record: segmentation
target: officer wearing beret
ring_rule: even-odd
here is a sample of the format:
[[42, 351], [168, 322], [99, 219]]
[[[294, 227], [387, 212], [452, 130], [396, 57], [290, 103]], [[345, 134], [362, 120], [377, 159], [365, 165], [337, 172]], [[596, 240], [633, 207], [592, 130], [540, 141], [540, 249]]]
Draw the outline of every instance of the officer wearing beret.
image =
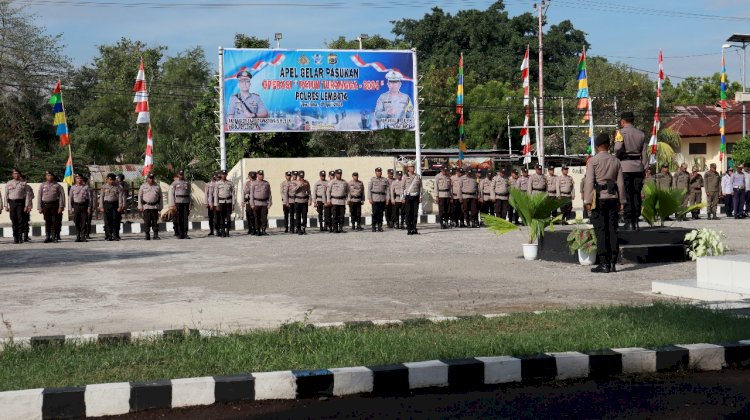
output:
[[313, 200], [315, 204], [318, 217], [318, 226], [320, 231], [326, 230], [328, 221], [325, 215], [325, 192], [329, 183], [326, 179], [326, 171], [322, 169], [319, 173], [319, 180], [316, 181], [312, 189]]
[[75, 242], [86, 242], [86, 223], [88, 216], [92, 211], [94, 206], [88, 185], [84, 184], [82, 175], [78, 174], [75, 177], [75, 184], [69, 189], [69, 212], [73, 217], [77, 235]]
[[174, 214], [173, 224], [176, 236], [180, 239], [191, 239], [188, 235], [188, 219], [190, 210], [191, 198], [191, 186], [185, 179], [184, 170], [177, 171], [176, 179], [171, 185], [169, 191], [169, 204]]
[[235, 187], [231, 181], [227, 180], [227, 171], [223, 170], [219, 172], [219, 179], [216, 183], [213, 198], [213, 210], [219, 214], [217, 226], [219, 237], [229, 237], [229, 231], [231, 228], [231, 216], [233, 209]]
[[404, 200], [403, 196], [404, 194], [404, 190], [403, 171], [397, 171], [395, 180], [391, 182], [389, 193], [389, 200], [394, 204], [393, 213], [393, 224], [396, 229], [403, 229], [404, 225], [404, 214], [403, 210]]
[[311, 204], [312, 206], [312, 193], [310, 184], [305, 178], [305, 172], [301, 170], [297, 172], [297, 180], [291, 184], [290, 188], [293, 188], [294, 206], [295, 212], [294, 219], [296, 223], [295, 228], [295, 232], [300, 235], [305, 235], [308, 216], [308, 209]]
[[37, 205], [39, 213], [44, 215], [45, 222], [46, 236], [45, 243], [58, 242], [57, 232], [58, 214], [62, 214], [65, 208], [65, 193], [63, 187], [55, 181], [55, 174], [48, 170], [45, 175], [45, 182], [40, 185], [38, 192], [38, 201]]
[[108, 173], [106, 183], [100, 188], [99, 205], [99, 211], [103, 213], [104, 217], [105, 241], [119, 241], [119, 226], [117, 223], [117, 213], [122, 212], [125, 206], [125, 194], [120, 185], [116, 180], [116, 175], [113, 173]]
[[[292, 171], [285, 171], [285, 179], [281, 182], [280, 189], [280, 194], [282, 203], [284, 218], [284, 232], [287, 233], [289, 232], [290, 222], [290, 212], [293, 219], [293, 210], [290, 209], [289, 191], [290, 185], [292, 182]], [[292, 222], [291, 226], [294, 228], [294, 224]]]
[[256, 234], [255, 225], [256, 227], [255, 215], [254, 211], [251, 205], [249, 204], [251, 199], [252, 189], [255, 184], [257, 177], [257, 171], [249, 171], [248, 175], [248, 179], [245, 184], [243, 188], [244, 203], [245, 213], [245, 218], [248, 229], [248, 234], [252, 235]]
[[240, 92], [231, 96], [227, 112], [227, 119], [265, 118], [269, 117], [269, 112], [259, 95], [250, 92], [252, 74], [244, 68], [236, 74], [236, 77]]
[[352, 230], [363, 231], [361, 224], [361, 208], [365, 198], [365, 188], [363, 182], [358, 179], [358, 172], [352, 172], [352, 179], [348, 184], [348, 195], [347, 200], [350, 210], [350, 218]]
[[272, 196], [270, 184], [264, 178], [264, 170], [258, 170], [256, 174], [257, 178], [253, 185], [250, 197], [250, 206], [252, 207], [255, 214], [255, 235], [260, 236], [266, 236], [267, 234], [266, 230], [268, 226], [268, 210], [272, 205]]
[[389, 183], [387, 179], [382, 176], [382, 168], [379, 167], [375, 169], [375, 176], [370, 179], [367, 189], [368, 199], [372, 207], [373, 220], [372, 223], [372, 231], [383, 232], [382, 226], [383, 222], [383, 216], [388, 196], [388, 189]]
[[150, 172], [147, 177], [146, 183], [142, 184], [139, 189], [138, 196], [138, 210], [142, 212], [144, 222], [145, 240], [151, 240], [151, 232], [153, 232], [153, 240], [159, 240], [159, 213], [163, 207], [163, 198], [161, 189], [159, 185], [155, 180], [154, 172]]
[[625, 223], [624, 229], [639, 230], [639, 218], [641, 214], [641, 194], [643, 186], [644, 170], [648, 165], [647, 146], [644, 133], [633, 126], [634, 116], [632, 112], [627, 111], [622, 113], [620, 120], [621, 128], [615, 142], [614, 151], [616, 157], [621, 161], [624, 176], [626, 201], [624, 216]]

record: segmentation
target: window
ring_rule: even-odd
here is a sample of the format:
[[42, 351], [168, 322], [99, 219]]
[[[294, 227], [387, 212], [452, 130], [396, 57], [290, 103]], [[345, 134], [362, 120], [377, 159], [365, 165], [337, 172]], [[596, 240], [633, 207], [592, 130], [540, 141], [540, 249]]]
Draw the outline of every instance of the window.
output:
[[735, 143], [727, 143], [726, 146], [726, 153], [728, 154], [732, 154]]
[[706, 153], [707, 148], [707, 144], [705, 143], [690, 143], [689, 146], [689, 154], [692, 155], [705, 155]]

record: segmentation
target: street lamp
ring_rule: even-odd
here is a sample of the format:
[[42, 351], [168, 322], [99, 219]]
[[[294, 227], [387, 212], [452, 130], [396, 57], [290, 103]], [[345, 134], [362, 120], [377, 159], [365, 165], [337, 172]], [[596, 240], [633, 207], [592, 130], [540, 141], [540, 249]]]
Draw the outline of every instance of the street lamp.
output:
[[750, 41], [750, 34], [734, 34], [727, 39], [727, 42], [739, 43], [741, 45], [723, 44], [722, 49], [733, 47], [742, 49], [742, 64], [741, 68], [742, 92], [735, 95], [735, 100], [742, 102], [742, 138], [744, 139], [747, 134], [746, 111], [746, 102], [750, 100], [750, 96], [746, 92], [746, 49]]
[[363, 40], [367, 39], [369, 38], [368, 34], [360, 34], [357, 38], [357, 39], [359, 43], [359, 49], [362, 50], [363, 48]]
[[282, 33], [275, 33], [274, 38], [276, 42], [276, 48], [279, 49], [280, 47], [280, 41], [282, 38]]

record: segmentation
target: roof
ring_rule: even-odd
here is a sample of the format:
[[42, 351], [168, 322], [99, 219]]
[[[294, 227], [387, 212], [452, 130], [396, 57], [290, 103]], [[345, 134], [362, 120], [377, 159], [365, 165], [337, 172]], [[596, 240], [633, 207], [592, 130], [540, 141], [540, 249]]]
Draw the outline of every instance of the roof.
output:
[[[507, 150], [497, 149], [470, 149], [464, 152], [464, 156], [477, 156], [486, 157], [502, 155], [507, 156], [508, 152]], [[458, 148], [440, 148], [438, 149], [421, 149], [421, 154], [423, 157], [438, 156], [458, 156]], [[383, 149], [376, 151], [385, 155], [415, 155], [415, 148], [411, 148], [409, 149]]]
[[[720, 132], [719, 125], [721, 113], [721, 109], [715, 106], [709, 105], [694, 105], [692, 106], [675, 106], [675, 112], [676, 116], [663, 125], [662, 128], [670, 128], [678, 132], [681, 137], [696, 137], [719, 136]], [[742, 118], [741, 105], [733, 101], [728, 101], [726, 110], [725, 135], [736, 134], [742, 133]]]
[[125, 165], [87, 165], [90, 173], [90, 182], [97, 183], [101, 183], [105, 182], [108, 173], [123, 174], [125, 178], [125, 181], [129, 181], [143, 179], [142, 174], [143, 165], [127, 164]]

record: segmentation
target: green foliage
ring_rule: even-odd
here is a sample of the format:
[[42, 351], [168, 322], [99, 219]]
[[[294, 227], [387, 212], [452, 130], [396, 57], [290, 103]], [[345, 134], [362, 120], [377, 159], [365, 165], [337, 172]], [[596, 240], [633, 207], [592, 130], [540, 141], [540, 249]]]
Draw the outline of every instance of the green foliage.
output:
[[742, 164], [750, 164], [750, 136], [744, 138], [735, 144], [732, 151], [732, 158], [735, 165]]
[[489, 230], [492, 231], [498, 235], [502, 235], [519, 229], [519, 227], [513, 223], [501, 218], [487, 214], [483, 213], [482, 212], [481, 217], [482, 221]]
[[682, 205], [684, 197], [687, 192], [683, 189], [674, 189], [664, 190], [657, 188], [654, 183], [646, 183], [643, 188], [644, 198], [642, 204], [642, 215], [649, 225], [654, 226], [658, 220], [660, 226], [664, 226], [665, 219], [674, 214], [678, 217], [683, 216], [688, 213], [705, 207], [705, 203], [701, 203], [687, 207]]
[[565, 205], [571, 200], [568, 198], [557, 198], [549, 197], [546, 192], [530, 194], [514, 188], [510, 192], [510, 204], [519, 214], [523, 222], [529, 228], [529, 244], [533, 243], [539, 238], [543, 236], [545, 228], [560, 220], [561, 216], [555, 218], [551, 217], [552, 211]]
[[576, 251], [581, 250], [586, 253], [590, 254], [596, 251], [597, 244], [596, 237], [592, 228], [580, 228], [578, 227], [573, 230], [570, 233], [566, 238], [570, 254], [574, 254]]
[[[669, 83], [665, 83], [662, 94], [666, 102], [677, 105], [713, 105], [719, 100], [721, 92], [721, 74], [717, 72], [712, 75], [707, 77], [688, 77], [676, 85]], [[727, 94], [729, 98], [734, 98], [735, 92], [742, 91], [742, 85], [736, 81], [730, 83], [728, 79]]]
[[687, 251], [689, 258], [693, 261], [697, 260], [699, 257], [724, 255], [729, 248], [723, 243], [726, 236], [724, 232], [706, 228], [698, 230], [693, 230], [686, 235], [684, 241], [688, 243], [688, 247]]

